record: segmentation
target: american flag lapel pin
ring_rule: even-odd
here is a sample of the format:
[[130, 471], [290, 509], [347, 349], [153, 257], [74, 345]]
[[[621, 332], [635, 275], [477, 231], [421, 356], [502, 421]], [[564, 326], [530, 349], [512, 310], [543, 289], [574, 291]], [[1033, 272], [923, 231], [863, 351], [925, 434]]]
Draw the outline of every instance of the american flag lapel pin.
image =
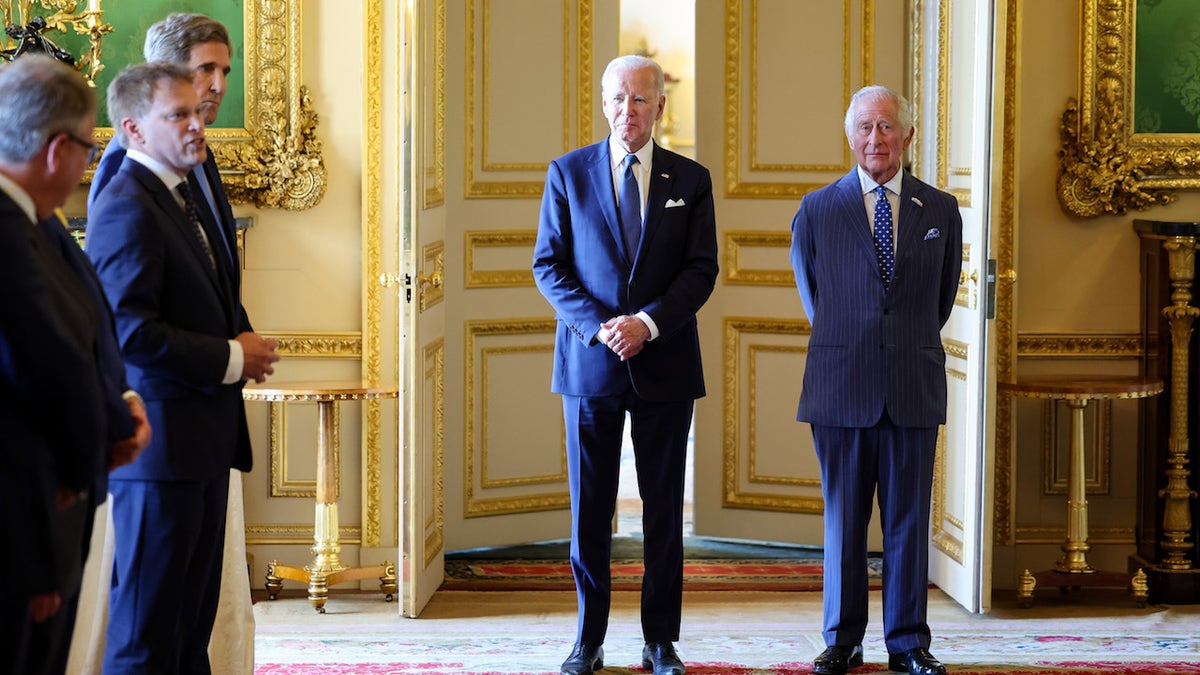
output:
[[910, 199], [919, 207], [923, 207], [923, 202], [915, 196]]

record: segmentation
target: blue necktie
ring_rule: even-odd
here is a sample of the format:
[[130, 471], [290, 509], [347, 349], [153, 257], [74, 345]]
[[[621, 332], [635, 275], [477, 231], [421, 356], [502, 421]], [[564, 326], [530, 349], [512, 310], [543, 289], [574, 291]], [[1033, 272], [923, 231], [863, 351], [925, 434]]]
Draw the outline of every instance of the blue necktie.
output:
[[886, 291], [893, 277], [894, 265], [893, 224], [892, 210], [887, 197], [887, 190], [883, 185], [879, 185], [874, 189], [878, 196], [875, 207], [873, 220], [874, 240], [880, 275]]
[[623, 178], [618, 189], [618, 199], [623, 236], [628, 259], [631, 263], [636, 258], [637, 248], [640, 242], [642, 225], [641, 218], [641, 200], [633, 167], [639, 160], [635, 154], [629, 153], [623, 161]]

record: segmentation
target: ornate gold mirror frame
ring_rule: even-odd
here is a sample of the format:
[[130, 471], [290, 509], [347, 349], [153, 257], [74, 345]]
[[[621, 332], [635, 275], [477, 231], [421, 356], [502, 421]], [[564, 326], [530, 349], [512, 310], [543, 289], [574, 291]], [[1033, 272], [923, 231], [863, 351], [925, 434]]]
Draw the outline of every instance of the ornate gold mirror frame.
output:
[[[210, 127], [207, 131], [210, 147], [223, 174], [224, 184], [231, 200], [236, 203], [252, 203], [260, 207], [302, 210], [315, 206], [325, 194], [327, 177], [321, 154], [321, 142], [316, 138], [317, 114], [313, 111], [306, 86], [300, 85], [301, 3], [282, 0], [243, 0], [244, 44], [233, 47], [244, 51], [245, 115], [243, 128]], [[58, 13], [46, 18], [52, 29], [64, 31], [69, 24], [77, 33], [90, 34], [94, 53], [99, 51], [99, 37], [107, 32], [109, 40], [118, 38], [102, 20], [103, 8], [99, 0], [0, 0], [0, 7], [8, 23], [16, 19], [13, 4], [18, 1], [21, 21], [29, 21], [35, 2]], [[102, 67], [90, 51], [84, 63], [90, 78]], [[96, 138], [106, 144], [113, 136], [112, 128], [96, 128]], [[176, 11], [200, 11], [173, 6]], [[170, 9], [164, 2], [163, 15]], [[92, 178], [89, 171], [84, 182]]]
[[1177, 190], [1200, 188], [1200, 137], [1195, 134], [1134, 134], [1134, 51], [1136, 0], [1083, 0], [1081, 99], [1071, 98], [1061, 120], [1057, 194], [1064, 212], [1081, 217], [1093, 217], [1104, 214], [1124, 214], [1129, 208], [1142, 209], [1175, 201]]

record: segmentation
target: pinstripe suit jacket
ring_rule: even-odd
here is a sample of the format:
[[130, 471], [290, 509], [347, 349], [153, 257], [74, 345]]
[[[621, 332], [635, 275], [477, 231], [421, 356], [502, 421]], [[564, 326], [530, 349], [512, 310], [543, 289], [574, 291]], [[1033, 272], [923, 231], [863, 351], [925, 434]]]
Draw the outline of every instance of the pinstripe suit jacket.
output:
[[797, 420], [826, 426], [867, 427], [876, 424], [885, 409], [893, 423], [905, 427], [932, 427], [945, 422], [946, 410], [945, 356], [939, 334], [953, 307], [961, 265], [962, 221], [955, 198], [905, 173], [902, 178], [893, 282], [885, 293], [878, 269], [872, 233], [856, 168], [841, 179], [804, 197], [792, 224], [791, 259], [800, 296], [812, 327]]

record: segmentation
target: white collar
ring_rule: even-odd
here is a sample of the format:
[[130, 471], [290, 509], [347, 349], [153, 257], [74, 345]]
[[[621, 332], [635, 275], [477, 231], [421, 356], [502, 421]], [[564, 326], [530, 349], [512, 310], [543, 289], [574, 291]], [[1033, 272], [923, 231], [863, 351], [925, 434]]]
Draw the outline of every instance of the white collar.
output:
[[[878, 184], [874, 179], [867, 174], [861, 166], [856, 166], [862, 192], [865, 195], [875, 190]], [[901, 191], [903, 169], [899, 169], [893, 177], [883, 184], [891, 193], [899, 195]]]
[[126, 156], [141, 164], [148, 169], [158, 177], [169, 190], [174, 191], [178, 185], [186, 181], [186, 177], [181, 177], [172, 169], [145, 153], [135, 149], [126, 149]]
[[37, 222], [35, 204], [32, 198], [25, 189], [10, 178], [2, 173], [0, 173], [0, 190], [7, 194], [26, 215], [32, 224]]

